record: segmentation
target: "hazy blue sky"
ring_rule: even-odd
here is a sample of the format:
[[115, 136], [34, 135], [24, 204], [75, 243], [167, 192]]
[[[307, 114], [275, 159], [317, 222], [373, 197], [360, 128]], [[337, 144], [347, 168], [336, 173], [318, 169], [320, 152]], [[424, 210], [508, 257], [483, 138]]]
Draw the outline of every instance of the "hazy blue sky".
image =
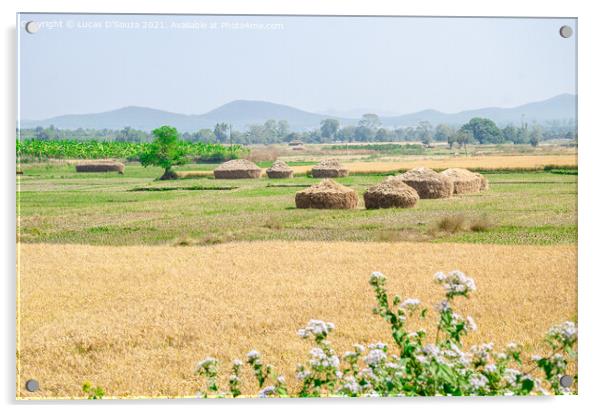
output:
[[[563, 19], [369, 18], [291, 17], [156, 16], [82, 15], [19, 15], [20, 69], [20, 110], [22, 119], [39, 119], [64, 114], [100, 112], [131, 105], [144, 106], [181, 113], [200, 114], [235, 99], [254, 99], [286, 104], [310, 111], [368, 109], [401, 114], [430, 108], [450, 112], [489, 106], [508, 107], [543, 99], [562, 93], [576, 93], [575, 51], [576, 35], [566, 40], [559, 35], [559, 27], [565, 23], [576, 29], [576, 21]], [[31, 20], [43, 22], [39, 31], [32, 35], [25, 32], [23, 23]]]

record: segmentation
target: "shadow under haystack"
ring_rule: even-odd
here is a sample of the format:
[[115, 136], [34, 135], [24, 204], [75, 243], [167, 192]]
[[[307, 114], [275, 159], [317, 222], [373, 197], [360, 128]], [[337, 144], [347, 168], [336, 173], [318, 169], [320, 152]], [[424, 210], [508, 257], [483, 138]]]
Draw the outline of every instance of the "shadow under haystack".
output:
[[236, 159], [224, 163], [215, 168], [213, 172], [216, 179], [250, 179], [259, 178], [261, 174], [261, 169], [253, 162], [243, 159]]
[[289, 165], [285, 162], [280, 160], [276, 160], [271, 167], [266, 170], [267, 175], [269, 178], [276, 179], [291, 178], [293, 175], [293, 169], [289, 167]]
[[393, 208], [410, 208], [415, 206], [419, 199], [419, 196], [416, 190], [398, 179], [390, 179], [369, 188], [364, 194], [364, 201], [366, 209]]
[[344, 177], [349, 175], [349, 170], [342, 165], [335, 159], [327, 159], [321, 161], [318, 165], [312, 168], [312, 176], [315, 178], [323, 178]]
[[430, 199], [447, 198], [452, 196], [454, 188], [451, 179], [436, 172], [429, 168], [419, 167], [406, 172], [404, 174], [394, 177], [388, 178], [391, 180], [396, 180], [398, 179], [415, 189], [421, 199]]
[[355, 190], [351, 188], [342, 185], [330, 179], [324, 179], [319, 183], [296, 193], [295, 199], [296, 207], [301, 208], [330, 209], [351, 209], [356, 208], [358, 201], [358, 196]]
[[93, 162], [89, 162], [79, 163], [75, 165], [76, 172], [90, 173], [97, 172], [117, 172], [120, 174], [124, 174], [125, 167], [123, 163], [119, 162], [109, 161], [97, 161]]
[[448, 168], [440, 174], [447, 177], [453, 182], [454, 190], [454, 194], [459, 194], [479, 192], [481, 187], [481, 178], [474, 173], [466, 169], [458, 168]]

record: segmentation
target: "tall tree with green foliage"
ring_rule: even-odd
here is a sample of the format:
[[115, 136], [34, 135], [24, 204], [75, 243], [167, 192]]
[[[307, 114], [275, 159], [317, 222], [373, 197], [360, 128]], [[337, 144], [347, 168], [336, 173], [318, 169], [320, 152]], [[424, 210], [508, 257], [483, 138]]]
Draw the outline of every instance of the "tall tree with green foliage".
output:
[[442, 142], [448, 141], [449, 144], [449, 138], [454, 135], [455, 131], [450, 125], [444, 124], [439, 124], [437, 126], [433, 137], [435, 141]]
[[165, 172], [160, 178], [161, 180], [176, 179], [177, 175], [172, 168], [176, 165], [180, 165], [185, 163], [185, 151], [179, 141], [178, 131], [174, 127], [168, 126], [163, 126], [152, 131], [152, 135], [156, 138], [144, 153], [140, 154], [140, 162], [145, 167], [150, 165], [157, 166], [164, 168]]
[[375, 114], [367, 113], [369, 114], [364, 114], [358, 123], [358, 126], [374, 130], [381, 126], [381, 122], [379, 117]]
[[493, 144], [501, 143], [503, 139], [502, 133], [495, 123], [490, 119], [476, 117], [478, 118], [473, 118], [467, 123], [462, 126], [461, 130], [467, 132], [471, 133], [474, 138], [481, 144], [488, 143], [495, 143]]
[[[467, 144], [471, 143], [475, 140], [471, 132], [469, 131], [464, 130], [460, 129], [454, 136], [453, 141], [454, 141], [457, 142], [461, 149], [463, 146], [465, 151], [466, 157], [467, 155]], [[450, 145], [450, 149], [453, 144], [453, 142]]]
[[214, 128], [213, 132], [218, 142], [222, 143], [226, 143], [229, 139], [230, 135], [230, 129], [228, 124], [223, 122], [221, 123], [217, 123]]
[[416, 132], [417, 136], [421, 142], [425, 145], [430, 145], [430, 144], [432, 140], [432, 125], [427, 121], [420, 121], [417, 126], [416, 128]]
[[320, 130], [322, 137], [328, 140], [332, 140], [336, 135], [339, 129], [340, 125], [339, 121], [336, 119], [332, 119], [323, 119], [320, 123]]
[[542, 134], [541, 127], [538, 126], [540, 125], [534, 125], [534, 126], [529, 135], [529, 143], [534, 147], [538, 146], [539, 144], [542, 139]]

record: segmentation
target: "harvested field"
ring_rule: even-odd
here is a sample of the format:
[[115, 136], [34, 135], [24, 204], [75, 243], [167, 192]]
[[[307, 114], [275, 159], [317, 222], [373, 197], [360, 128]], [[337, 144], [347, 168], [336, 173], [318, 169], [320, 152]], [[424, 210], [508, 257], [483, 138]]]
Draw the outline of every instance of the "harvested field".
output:
[[[542, 169], [546, 165], [571, 166], [577, 165], [577, 155], [516, 155], [500, 156], [442, 157], [436, 158], [418, 157], [411, 159], [396, 161], [380, 161], [370, 162], [362, 161], [343, 163], [344, 167], [348, 169], [350, 173], [374, 173], [393, 172], [401, 170], [408, 170], [417, 167], [422, 166], [438, 170], [443, 170], [449, 168], [460, 168], [486, 170], [515, 169]], [[304, 166], [291, 166], [296, 174], [303, 174], [311, 170], [312, 166]]]
[[[25, 380], [33, 376], [41, 382], [39, 397], [83, 395], [80, 387], [85, 380], [104, 388], [109, 396], [193, 396], [202, 385], [193, 373], [196, 362], [206, 356], [214, 356], [225, 362], [220, 371], [227, 370], [229, 361], [257, 348], [292, 384], [295, 363], [306, 358], [311, 344], [296, 337], [296, 331], [312, 317], [334, 322], [337, 326], [331, 341], [340, 353], [356, 343], [390, 338], [386, 323], [370, 312], [375, 301], [368, 283], [369, 273], [378, 269], [389, 277], [389, 291], [408, 297], [418, 297], [430, 308], [441, 300], [442, 290], [432, 282], [434, 271], [460, 269], [476, 279], [477, 293], [468, 301], [460, 300], [459, 311], [474, 316], [479, 330], [467, 339], [467, 344], [489, 340], [501, 347], [511, 340], [524, 343], [528, 353], [543, 350], [537, 346], [549, 325], [577, 317], [576, 246], [553, 246], [335, 242], [272, 242], [231, 243], [209, 247], [95, 246], [43, 244], [19, 244], [20, 282], [18, 337], [18, 397], [30, 397], [23, 389]], [[426, 326], [432, 340], [434, 313], [430, 310]]]

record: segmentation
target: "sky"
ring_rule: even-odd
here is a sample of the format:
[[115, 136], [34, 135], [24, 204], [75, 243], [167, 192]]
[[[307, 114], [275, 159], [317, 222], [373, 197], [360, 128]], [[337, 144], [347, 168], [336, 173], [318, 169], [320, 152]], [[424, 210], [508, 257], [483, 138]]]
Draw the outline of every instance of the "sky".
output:
[[[43, 119], [59, 115], [103, 112], [127, 106], [141, 106], [187, 114], [201, 114], [234, 100], [242, 99], [270, 101], [314, 112], [339, 112], [369, 109], [375, 112], [404, 114], [432, 108], [449, 113], [492, 106], [509, 107], [549, 98], [562, 93], [576, 93], [576, 19], [373, 17], [232, 16], [101, 15], [19, 14], [18, 19], [19, 113], [20, 119]], [[560, 37], [559, 29], [562, 25], [570, 25], [575, 33], [569, 38]], [[39, 31], [28, 34], [24, 24], [30, 21], [38, 22]]]

